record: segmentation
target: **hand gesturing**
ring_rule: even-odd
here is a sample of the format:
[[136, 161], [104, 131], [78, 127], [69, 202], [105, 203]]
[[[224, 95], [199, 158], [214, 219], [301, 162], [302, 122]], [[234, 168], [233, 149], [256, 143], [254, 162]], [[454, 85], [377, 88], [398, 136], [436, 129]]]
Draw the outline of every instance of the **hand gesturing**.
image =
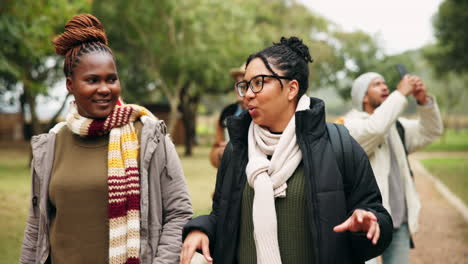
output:
[[357, 232], [367, 232], [367, 239], [372, 240], [372, 242], [375, 246], [377, 244], [380, 234], [380, 228], [375, 215], [371, 212], [360, 209], [356, 209], [353, 213], [346, 221], [334, 227], [334, 232], [342, 232], [346, 231]]

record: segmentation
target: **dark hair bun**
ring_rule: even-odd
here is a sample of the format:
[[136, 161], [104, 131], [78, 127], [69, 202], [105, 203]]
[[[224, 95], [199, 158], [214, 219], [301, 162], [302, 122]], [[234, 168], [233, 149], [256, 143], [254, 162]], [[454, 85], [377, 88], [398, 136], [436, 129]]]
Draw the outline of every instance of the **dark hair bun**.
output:
[[283, 37], [281, 37], [280, 44], [288, 47], [302, 58], [307, 62], [313, 62], [313, 60], [309, 52], [309, 51], [308, 47], [298, 38], [293, 36], [289, 38]]
[[65, 31], [60, 35], [54, 38], [53, 42], [55, 47], [56, 54], [60, 55], [65, 56], [69, 50], [84, 43], [93, 42], [100, 42], [103, 44], [107, 45], [107, 37], [105, 33], [104, 28], [101, 22], [97, 18], [92, 15], [88, 14], [80, 14], [73, 17], [65, 26]]

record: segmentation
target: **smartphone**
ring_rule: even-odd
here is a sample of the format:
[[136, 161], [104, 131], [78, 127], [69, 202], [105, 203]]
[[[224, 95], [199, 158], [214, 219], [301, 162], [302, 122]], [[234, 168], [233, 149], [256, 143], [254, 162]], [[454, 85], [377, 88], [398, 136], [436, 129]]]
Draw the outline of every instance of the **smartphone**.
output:
[[404, 79], [403, 78], [407, 73], [408, 75], [408, 72], [405, 66], [401, 64], [397, 64], [396, 66], [395, 64], [396, 69], [400, 76], [400, 79]]

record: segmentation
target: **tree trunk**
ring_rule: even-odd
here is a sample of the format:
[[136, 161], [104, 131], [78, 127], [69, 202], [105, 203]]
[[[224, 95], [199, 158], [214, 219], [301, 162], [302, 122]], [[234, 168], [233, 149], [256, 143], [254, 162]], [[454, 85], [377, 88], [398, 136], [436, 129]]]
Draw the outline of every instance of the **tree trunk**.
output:
[[[200, 96], [197, 95], [190, 98], [190, 104], [189, 111], [190, 109], [189, 117], [190, 117], [187, 132], [189, 136], [191, 144], [190, 147], [190, 156], [192, 153], [192, 147], [196, 145], [197, 144], [196, 137], [196, 123], [197, 111], [198, 105], [200, 101]], [[186, 152], [187, 154], [187, 150], [186, 148]]]
[[178, 119], [178, 102], [177, 98], [168, 98], [170, 107], [170, 111], [168, 121], [168, 125], [167, 123], [169, 133], [172, 135], [176, 134], [175, 133], [175, 129], [176, 123]]
[[193, 153], [193, 147], [195, 144], [196, 132], [196, 110], [198, 103], [198, 98], [190, 98], [191, 102], [187, 104], [181, 105], [182, 111], [182, 116], [184, 127], [184, 137], [185, 149], [184, 156], [191, 156]]
[[20, 104], [21, 118], [22, 128], [22, 132], [23, 140], [29, 140], [29, 136], [30, 134], [26, 125], [25, 107], [26, 103], [25, 95], [24, 91], [23, 91], [19, 98]]
[[175, 135], [175, 129], [179, 114], [178, 113], [178, 108], [180, 100], [181, 89], [185, 79], [184, 76], [180, 76], [175, 83], [170, 83], [171, 89], [167, 86], [167, 83], [163, 81], [161, 87], [163, 93], [169, 102], [170, 107], [170, 111], [169, 116], [167, 122], [168, 130], [170, 134]]
[[184, 126], [184, 145], [185, 147], [184, 156], [192, 156], [192, 145], [191, 130], [193, 125], [192, 124], [190, 114], [189, 106], [185, 104], [181, 104], [182, 119]]
[[43, 132], [40, 125], [36, 110], [36, 96], [33, 91], [32, 93], [32, 88], [30, 87], [29, 82], [24, 82], [24, 95], [25, 101], [29, 106], [30, 115], [31, 119], [31, 134], [32, 136], [37, 135]]
[[61, 106], [58, 110], [50, 120], [48, 126], [48, 128], [49, 130], [54, 127], [57, 122], [58, 124], [58, 118], [65, 107], [67, 102], [67, 100], [71, 94], [69, 92], [66, 97], [64, 99]]
[[186, 83], [181, 91], [180, 98], [180, 107], [182, 114], [182, 118], [184, 126], [184, 141], [185, 149], [184, 156], [192, 156], [193, 152], [193, 147], [195, 143], [196, 133], [196, 110], [198, 106], [200, 100], [200, 96], [197, 92], [195, 95], [190, 95], [189, 91], [191, 86], [189, 83]]

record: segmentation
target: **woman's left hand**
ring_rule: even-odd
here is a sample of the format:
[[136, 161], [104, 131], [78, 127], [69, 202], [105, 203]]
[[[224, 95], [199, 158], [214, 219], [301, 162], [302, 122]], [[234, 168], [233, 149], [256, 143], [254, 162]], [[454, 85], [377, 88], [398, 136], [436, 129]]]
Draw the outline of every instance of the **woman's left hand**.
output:
[[380, 229], [379, 225], [377, 221], [377, 217], [371, 212], [360, 209], [356, 209], [353, 213], [346, 221], [334, 227], [334, 232], [342, 232], [346, 231], [357, 232], [367, 232], [367, 238], [372, 241], [373, 244], [376, 245], [378, 241], [380, 234]]

